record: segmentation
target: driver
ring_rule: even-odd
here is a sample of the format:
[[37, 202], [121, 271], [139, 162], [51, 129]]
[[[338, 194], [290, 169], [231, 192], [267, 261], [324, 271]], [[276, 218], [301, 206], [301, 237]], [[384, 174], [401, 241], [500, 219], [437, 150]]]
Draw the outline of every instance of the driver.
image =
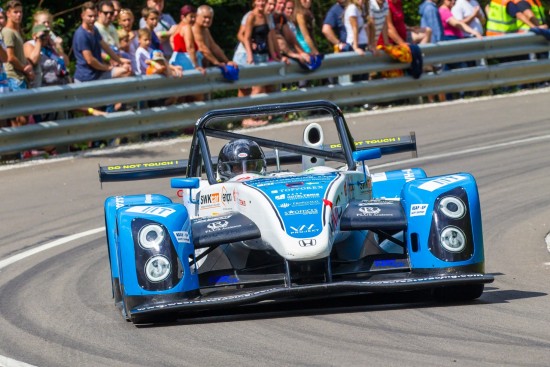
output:
[[237, 139], [229, 142], [223, 146], [218, 156], [217, 172], [218, 176], [218, 181], [225, 181], [244, 173], [251, 173], [265, 175], [267, 166], [265, 156], [259, 145], [254, 141], [246, 139]]

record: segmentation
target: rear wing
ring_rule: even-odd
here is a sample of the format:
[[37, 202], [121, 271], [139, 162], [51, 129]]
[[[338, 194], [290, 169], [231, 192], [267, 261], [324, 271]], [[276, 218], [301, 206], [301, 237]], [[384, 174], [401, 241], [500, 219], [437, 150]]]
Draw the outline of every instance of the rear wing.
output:
[[[170, 177], [185, 176], [187, 171], [188, 159], [181, 160], [170, 160], [151, 162], [129, 164], [102, 166], [99, 167], [99, 178], [100, 182], [119, 182]], [[354, 143], [357, 150], [380, 148], [382, 155], [387, 155], [405, 152], [412, 152], [412, 157], [417, 158], [417, 149], [415, 132], [412, 132], [408, 135], [356, 141]], [[282, 151], [278, 153], [278, 159], [280, 164], [293, 164], [302, 162], [302, 155], [290, 152]], [[274, 152], [267, 152], [266, 157], [267, 165], [276, 165], [277, 159]], [[342, 145], [338, 144], [328, 144], [324, 145], [323, 150], [330, 151], [340, 151]], [[217, 164], [217, 158], [215, 155], [212, 159], [213, 164]]]

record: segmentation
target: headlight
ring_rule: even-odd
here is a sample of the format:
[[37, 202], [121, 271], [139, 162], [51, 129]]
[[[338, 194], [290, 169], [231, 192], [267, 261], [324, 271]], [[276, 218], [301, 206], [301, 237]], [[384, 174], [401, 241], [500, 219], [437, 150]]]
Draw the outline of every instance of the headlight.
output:
[[154, 282], [160, 282], [166, 279], [170, 275], [171, 269], [171, 265], [169, 260], [165, 256], [157, 255], [149, 259], [145, 265], [145, 274], [149, 281]]
[[160, 251], [160, 244], [164, 241], [165, 233], [161, 226], [154, 224], [150, 224], [141, 228], [138, 235], [140, 247], [141, 246], [146, 249], [155, 249], [156, 251]]
[[462, 200], [456, 197], [452, 196], [447, 196], [442, 199], [439, 204], [439, 208], [442, 213], [446, 216], [453, 219], [457, 219], [461, 218], [465, 215], [466, 211], [466, 207]]
[[466, 244], [466, 238], [463, 232], [457, 227], [452, 226], [448, 226], [442, 230], [441, 234], [440, 239], [441, 244], [447, 251], [455, 253], [461, 252], [465, 248]]

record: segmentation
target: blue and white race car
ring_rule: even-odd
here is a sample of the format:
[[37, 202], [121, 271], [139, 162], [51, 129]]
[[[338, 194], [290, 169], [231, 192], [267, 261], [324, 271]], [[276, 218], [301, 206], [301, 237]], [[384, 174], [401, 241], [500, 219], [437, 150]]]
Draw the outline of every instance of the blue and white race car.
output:
[[[341, 110], [329, 101], [312, 101], [211, 111], [197, 121], [188, 159], [100, 167], [100, 181], [124, 181], [172, 176], [171, 187], [178, 190], [179, 203], [160, 193], [107, 197], [104, 207], [113, 296], [124, 317], [136, 323], [151, 322], [161, 316], [253, 304], [264, 300], [283, 301], [373, 292], [394, 292], [429, 289], [438, 300], [471, 300], [481, 296], [485, 284], [494, 281], [493, 276], [484, 273], [484, 252], [478, 191], [474, 178], [466, 172], [428, 178], [420, 168], [373, 173], [369, 171], [366, 161], [397, 152], [417, 151], [414, 134], [383, 139], [354, 141]], [[270, 121], [265, 127], [239, 130], [232, 129], [245, 117]], [[280, 121], [290, 115], [308, 115], [301, 134], [288, 133], [303, 123]]]

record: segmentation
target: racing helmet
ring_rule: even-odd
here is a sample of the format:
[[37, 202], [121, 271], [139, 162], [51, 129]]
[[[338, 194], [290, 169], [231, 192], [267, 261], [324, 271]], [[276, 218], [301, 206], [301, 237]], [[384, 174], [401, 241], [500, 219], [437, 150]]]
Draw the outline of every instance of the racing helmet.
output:
[[236, 139], [238, 140], [233, 140], [224, 145], [219, 154], [217, 168], [218, 180], [225, 181], [243, 173], [252, 173], [264, 175], [265, 174], [267, 165], [264, 153], [258, 144], [252, 140], [244, 139]]

